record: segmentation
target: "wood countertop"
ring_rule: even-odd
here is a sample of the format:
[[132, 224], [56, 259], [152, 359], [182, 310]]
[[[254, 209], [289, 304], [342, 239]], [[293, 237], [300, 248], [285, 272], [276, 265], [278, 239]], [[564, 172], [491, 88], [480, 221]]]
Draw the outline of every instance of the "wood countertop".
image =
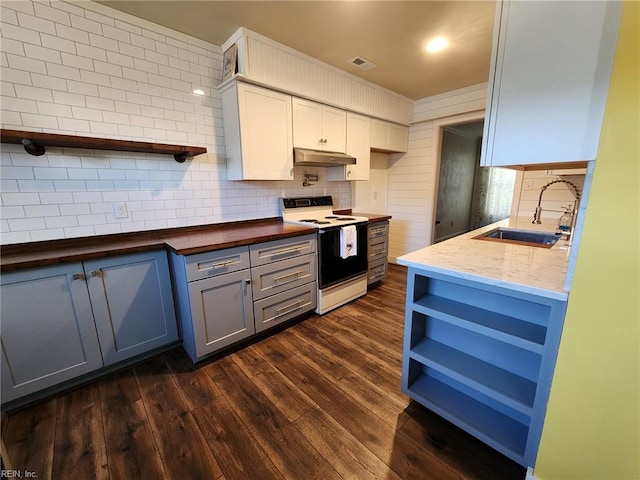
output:
[[350, 209], [338, 209], [333, 212], [339, 215], [350, 215], [363, 217], [367, 217], [370, 223], [373, 223], [390, 220], [392, 216], [384, 214], [375, 214], [354, 212]]
[[282, 223], [281, 218], [268, 218], [264, 219], [140, 232], [107, 235], [7, 245], [0, 246], [0, 270], [7, 271], [73, 262], [102, 257], [120, 255], [165, 248], [182, 255], [218, 250], [307, 234], [317, 231], [315, 227]]

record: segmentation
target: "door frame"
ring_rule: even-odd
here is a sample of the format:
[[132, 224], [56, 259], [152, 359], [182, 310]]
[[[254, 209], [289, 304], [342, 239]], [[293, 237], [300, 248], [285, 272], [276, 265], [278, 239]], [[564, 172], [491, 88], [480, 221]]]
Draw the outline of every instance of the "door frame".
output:
[[434, 175], [435, 175], [433, 192], [430, 206], [431, 226], [429, 245], [433, 245], [435, 238], [435, 229], [437, 201], [438, 194], [442, 149], [442, 138], [444, 129], [447, 127], [479, 121], [485, 120], [485, 109], [433, 120], [434, 142], [435, 164]]

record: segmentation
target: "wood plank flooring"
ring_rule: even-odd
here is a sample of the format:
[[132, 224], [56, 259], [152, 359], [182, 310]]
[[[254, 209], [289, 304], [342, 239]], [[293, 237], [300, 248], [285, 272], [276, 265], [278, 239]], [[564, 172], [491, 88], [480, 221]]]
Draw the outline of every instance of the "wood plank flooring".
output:
[[366, 296], [323, 316], [312, 315], [251, 344], [214, 358], [194, 369], [180, 348], [82, 387], [5, 416], [1, 427], [5, 450], [5, 468], [34, 472], [38, 479], [217, 479], [232, 480], [385, 479], [452, 479], [524, 480], [525, 470], [400, 393], [400, 381], [406, 270], [391, 264], [389, 279]]

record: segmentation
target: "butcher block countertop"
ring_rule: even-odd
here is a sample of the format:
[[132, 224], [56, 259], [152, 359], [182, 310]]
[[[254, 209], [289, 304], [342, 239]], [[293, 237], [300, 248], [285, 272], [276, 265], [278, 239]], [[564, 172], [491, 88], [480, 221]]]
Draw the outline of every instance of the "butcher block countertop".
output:
[[308, 234], [318, 230], [314, 227], [282, 223], [280, 217], [200, 226], [176, 228], [143, 232], [137, 232], [18, 244], [0, 246], [0, 270], [6, 271], [59, 264], [96, 258], [126, 254], [165, 248], [182, 255], [211, 251]]
[[390, 220], [393, 216], [381, 214], [374, 214], [354, 212], [350, 209], [338, 209], [333, 212], [339, 215], [350, 215], [362, 217], [367, 217], [370, 223], [373, 223]]

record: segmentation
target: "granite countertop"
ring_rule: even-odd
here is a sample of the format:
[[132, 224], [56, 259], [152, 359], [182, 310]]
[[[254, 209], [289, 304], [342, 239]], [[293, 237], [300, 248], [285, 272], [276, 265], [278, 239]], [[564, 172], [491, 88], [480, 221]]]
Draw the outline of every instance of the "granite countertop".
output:
[[442, 273], [456, 277], [560, 300], [567, 300], [568, 294], [564, 287], [569, 259], [570, 246], [567, 241], [561, 240], [551, 248], [544, 248], [477, 240], [474, 237], [500, 226], [530, 230], [555, 231], [555, 224], [532, 225], [529, 217], [503, 220], [451, 239], [407, 254], [397, 258], [399, 264], [436, 273]]
[[317, 232], [315, 227], [283, 223], [279, 217], [263, 219], [199, 226], [78, 238], [57, 240], [0, 246], [0, 270], [7, 271], [86, 260], [93, 258], [126, 254], [165, 248], [183, 255], [229, 248]]

